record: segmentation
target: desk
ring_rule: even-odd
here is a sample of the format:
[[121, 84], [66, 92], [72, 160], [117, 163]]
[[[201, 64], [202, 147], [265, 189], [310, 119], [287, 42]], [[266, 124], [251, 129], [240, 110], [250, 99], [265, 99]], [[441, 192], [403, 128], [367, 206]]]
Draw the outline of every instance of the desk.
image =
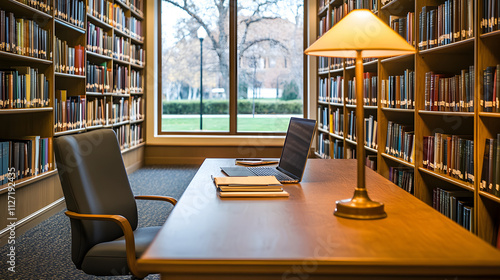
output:
[[343, 279], [376, 279], [380, 277], [397, 276], [409, 279], [406, 275], [421, 276], [455, 276], [500, 275], [500, 252], [443, 215], [371, 170], [366, 171], [367, 188], [372, 199], [384, 203], [388, 217], [384, 219], [363, 221], [340, 218], [333, 215], [336, 200], [350, 198], [356, 184], [356, 160], [332, 160], [312, 159], [308, 161], [303, 180], [300, 184], [285, 185], [285, 189], [290, 193], [290, 198], [258, 199], [220, 199], [209, 175], [223, 176], [218, 167], [234, 165], [234, 160], [224, 159], [207, 159], [202, 165], [148, 250], [137, 262], [141, 270], [160, 274], [166, 279], [328, 279], [338, 275]]

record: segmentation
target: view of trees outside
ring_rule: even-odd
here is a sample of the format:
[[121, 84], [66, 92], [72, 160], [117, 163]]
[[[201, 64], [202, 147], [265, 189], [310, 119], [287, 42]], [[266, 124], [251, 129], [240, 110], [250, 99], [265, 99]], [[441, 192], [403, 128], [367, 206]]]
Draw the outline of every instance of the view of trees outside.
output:
[[[162, 131], [229, 131], [229, 10], [230, 0], [163, 0], [161, 9], [162, 61]], [[303, 0], [239, 0], [237, 11], [237, 34], [238, 100], [237, 131], [242, 132], [269, 132], [286, 131], [291, 116], [302, 117], [303, 103], [303, 75]], [[202, 77], [202, 114], [200, 114], [200, 83], [201, 73]], [[200, 59], [201, 55], [203, 71], [200, 72]], [[199, 37], [204, 37], [201, 44]]]

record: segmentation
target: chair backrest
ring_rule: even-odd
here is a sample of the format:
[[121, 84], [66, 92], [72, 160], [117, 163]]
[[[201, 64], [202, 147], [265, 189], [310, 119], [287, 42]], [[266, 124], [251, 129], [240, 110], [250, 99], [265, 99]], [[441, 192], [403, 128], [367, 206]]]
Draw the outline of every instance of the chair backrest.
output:
[[[128, 179], [115, 133], [110, 129], [101, 129], [81, 134], [62, 136], [54, 139], [54, 145], [55, 157], [65, 199], [68, 210], [83, 214], [115, 214], [124, 216], [130, 223], [134, 231], [137, 226], [137, 207]], [[84, 257], [90, 248], [99, 243], [113, 240], [123, 235], [121, 229], [113, 222], [72, 220], [71, 224], [72, 238], [72, 260], [79, 269]]]

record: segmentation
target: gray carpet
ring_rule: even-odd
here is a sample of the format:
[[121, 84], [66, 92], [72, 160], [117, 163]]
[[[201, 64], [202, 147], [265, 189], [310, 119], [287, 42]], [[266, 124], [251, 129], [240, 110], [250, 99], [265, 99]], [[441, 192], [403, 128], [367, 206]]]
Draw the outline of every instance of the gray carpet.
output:
[[[71, 242], [69, 218], [64, 215], [64, 211], [61, 211], [20, 236], [16, 237], [16, 262], [15, 273], [7, 271], [6, 256], [9, 244], [4, 246], [0, 249], [0, 279], [80, 279], [130, 279], [130, 276], [100, 277], [86, 275], [75, 267], [71, 260]], [[167, 195], [179, 199], [200, 166], [184, 165], [182, 166], [155, 166], [145, 167], [129, 175], [130, 181], [134, 195]], [[168, 216], [172, 208], [168, 203], [157, 201], [145, 201], [137, 200], [139, 216], [139, 227], [145, 226], [162, 225]], [[159, 275], [148, 275], [147, 280], [160, 279]]]

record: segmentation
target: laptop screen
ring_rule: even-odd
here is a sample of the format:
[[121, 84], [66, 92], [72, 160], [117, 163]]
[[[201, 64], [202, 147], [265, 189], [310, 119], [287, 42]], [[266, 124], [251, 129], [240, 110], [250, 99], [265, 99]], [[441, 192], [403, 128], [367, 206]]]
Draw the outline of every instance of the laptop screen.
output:
[[314, 132], [316, 124], [315, 120], [296, 118], [292, 117], [290, 121], [287, 133], [281, 155], [279, 167], [296, 176], [301, 179], [305, 166]]

